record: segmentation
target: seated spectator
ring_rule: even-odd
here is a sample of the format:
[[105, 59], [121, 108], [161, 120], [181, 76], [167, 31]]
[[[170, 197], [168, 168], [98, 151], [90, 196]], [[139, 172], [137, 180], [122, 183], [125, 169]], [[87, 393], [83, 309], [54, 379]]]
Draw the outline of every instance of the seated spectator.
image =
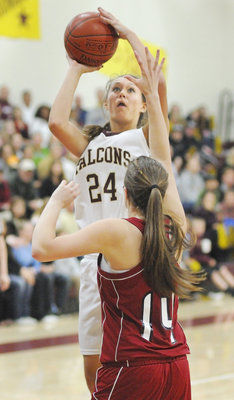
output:
[[2, 220], [0, 218], [0, 323], [4, 318], [4, 312], [3, 308], [4, 296], [4, 292], [6, 292], [10, 286], [10, 279], [8, 273], [7, 253], [7, 249], [3, 233], [4, 233], [4, 229]]
[[42, 200], [39, 198], [37, 188], [35, 182], [34, 174], [36, 169], [34, 162], [30, 159], [23, 159], [20, 163], [18, 169], [17, 174], [14, 180], [12, 181], [10, 186], [12, 195], [17, 196], [23, 197], [26, 202], [27, 210], [27, 217], [30, 217], [33, 211], [42, 206]]
[[29, 137], [28, 129], [28, 125], [23, 121], [22, 112], [20, 108], [18, 107], [14, 107], [13, 112], [13, 118], [16, 132], [20, 134], [23, 138], [28, 139]]
[[[71, 278], [67, 271], [62, 272], [57, 270], [54, 263], [41, 263], [41, 272], [47, 276], [48, 282], [48, 294], [50, 306], [50, 313], [59, 315], [59, 314], [63, 313], [64, 307], [68, 298], [69, 289], [71, 285]], [[38, 294], [34, 290], [34, 298], [37, 303]], [[33, 305], [33, 299], [32, 302]]]
[[4, 168], [2, 163], [0, 163], [0, 212], [4, 211], [9, 210], [10, 206], [10, 201], [11, 197], [9, 184], [8, 183], [4, 176]]
[[172, 131], [174, 127], [174, 125], [180, 125], [184, 126], [185, 125], [185, 121], [182, 115], [181, 109], [179, 105], [177, 104], [175, 104], [170, 107], [170, 108], [168, 116], [169, 118], [170, 127], [170, 131]]
[[30, 128], [30, 132], [31, 138], [34, 134], [39, 132], [42, 136], [42, 145], [43, 147], [47, 147], [49, 145], [51, 137], [51, 133], [49, 129], [48, 124], [50, 109], [51, 108], [46, 105], [41, 105], [36, 111], [34, 120]]
[[234, 168], [232, 167], [227, 166], [223, 171], [221, 177], [221, 184], [222, 196], [224, 197], [225, 192], [234, 188]]
[[107, 118], [105, 114], [103, 105], [104, 99], [104, 90], [100, 88], [96, 90], [96, 96], [97, 102], [96, 107], [88, 111], [86, 117], [86, 124], [89, 125], [96, 125], [103, 126], [106, 124], [107, 120]]
[[233, 260], [234, 250], [234, 189], [230, 190], [227, 190], [224, 196], [223, 202], [218, 205], [218, 209], [216, 214], [218, 222], [216, 225], [217, 233], [217, 239], [219, 244], [220, 252], [220, 258], [223, 260]]
[[25, 90], [22, 94], [22, 102], [21, 106], [22, 116], [23, 121], [26, 123], [30, 131], [30, 128], [33, 124], [34, 118], [34, 114], [35, 112], [34, 107], [32, 103], [32, 96], [30, 91], [29, 90]]
[[4, 120], [11, 119], [12, 119], [13, 112], [13, 108], [10, 102], [9, 97], [9, 89], [7, 86], [4, 86], [0, 87], [0, 119]]
[[215, 197], [215, 206], [221, 199], [222, 194], [221, 192], [219, 182], [216, 176], [212, 175], [207, 175], [204, 179], [204, 181], [205, 185], [203, 190], [200, 194], [197, 204], [199, 206], [201, 203], [203, 199], [203, 198], [207, 192], [213, 192]]
[[[45, 158], [50, 152], [50, 148], [48, 147], [43, 147], [42, 144], [42, 136], [39, 132], [34, 134], [31, 140], [31, 157], [33, 160], [37, 168], [39, 163], [39, 162]], [[23, 157], [28, 158], [25, 153]]]
[[188, 150], [191, 154], [192, 153], [196, 151], [199, 151], [201, 147], [201, 139], [195, 122], [194, 121], [190, 121], [189, 123], [188, 121], [184, 128], [184, 144], [186, 149], [186, 153]]
[[181, 173], [178, 180], [178, 189], [181, 199], [181, 200], [186, 212], [190, 212], [195, 205], [199, 198], [200, 194], [204, 188], [204, 181], [201, 174], [201, 170], [199, 158], [199, 154], [195, 153], [194, 155], [189, 158], [186, 164], [185, 168]]
[[80, 96], [76, 94], [75, 99], [75, 105], [73, 109], [72, 110], [72, 116], [73, 118], [81, 128], [82, 127], [86, 124], [87, 111], [82, 107], [82, 100]]
[[0, 229], [1, 229], [0, 240], [0, 318], [1, 324], [7, 325], [14, 321], [19, 321], [23, 314], [24, 303], [25, 295], [26, 283], [23, 278], [20, 274], [21, 266], [16, 263], [11, 257], [11, 253], [7, 249], [4, 239], [5, 228], [1, 220]]
[[183, 158], [185, 155], [185, 151], [187, 150], [186, 146], [184, 142], [184, 138], [183, 127], [182, 125], [174, 125], [170, 134], [170, 142], [173, 148], [173, 159], [178, 156]]
[[19, 133], [15, 133], [11, 136], [11, 140], [10, 142], [14, 153], [17, 157], [19, 161], [20, 160], [23, 158], [23, 154], [25, 143], [25, 141], [23, 137]]
[[19, 158], [18, 157], [15, 153], [12, 145], [8, 142], [3, 145], [1, 152], [1, 156], [8, 168], [8, 172], [12, 172], [10, 170], [18, 168], [17, 167], [19, 162]]
[[32, 283], [31, 287], [27, 287], [28, 291], [28, 301], [30, 296], [31, 310], [31, 316], [35, 319], [40, 320], [49, 313], [56, 313], [61, 311], [68, 295], [69, 279], [67, 276], [55, 272], [53, 264], [49, 263], [49, 265], [39, 262], [32, 257], [32, 247], [31, 242], [32, 240], [33, 226], [30, 221], [24, 221], [18, 230], [19, 232], [19, 237], [12, 236], [8, 235], [7, 239], [8, 243], [11, 248], [11, 253], [17, 263], [18, 262], [23, 269], [23, 273], [30, 276], [32, 279]]
[[57, 222], [56, 229], [58, 231], [64, 234], [69, 234], [74, 232], [78, 230], [79, 229], [77, 224], [75, 215], [74, 210], [74, 204], [72, 201], [66, 208], [62, 209]]
[[209, 232], [210, 229], [214, 229], [214, 225], [216, 221], [216, 210], [217, 202], [215, 193], [212, 191], [206, 191], [203, 196], [201, 201], [197, 207], [196, 206], [192, 212], [193, 217], [197, 215], [201, 216], [206, 222], [206, 232]]
[[207, 274], [207, 278], [206, 287], [209, 292], [225, 292], [229, 294], [234, 295], [234, 277], [224, 263], [218, 264], [215, 249], [215, 232], [209, 232], [209, 236], [206, 232], [206, 221], [201, 217], [197, 216], [192, 218], [191, 222], [193, 231], [197, 237], [197, 241], [195, 245], [189, 252], [189, 257], [183, 261], [188, 265], [190, 269], [195, 270], [205, 270]]
[[39, 190], [39, 194], [41, 198], [49, 197], [51, 196], [53, 192], [61, 182], [65, 178], [63, 170], [62, 163], [60, 160], [55, 160], [52, 164], [50, 169], [49, 176], [42, 181], [41, 186]]
[[42, 180], [49, 176], [50, 170], [52, 165], [55, 160], [60, 160], [62, 163], [62, 165], [65, 177], [67, 180], [71, 180], [73, 178], [75, 167], [75, 162], [69, 159], [69, 156], [67, 156], [67, 152], [64, 147], [57, 139], [53, 139], [51, 143], [50, 150], [49, 154], [40, 161], [37, 168], [39, 178]]
[[26, 203], [23, 197], [17, 196], [12, 196], [10, 204], [10, 210], [9, 208], [10, 213], [8, 217], [6, 222], [7, 226], [7, 235], [14, 235], [18, 236], [18, 229], [27, 218], [26, 211], [27, 211], [26, 207]]
[[198, 111], [197, 126], [200, 132], [202, 137], [204, 137], [205, 132], [210, 131], [211, 131], [212, 127], [212, 122], [211, 117], [208, 116], [208, 113], [206, 107], [202, 106], [200, 107], [199, 107], [197, 111]]

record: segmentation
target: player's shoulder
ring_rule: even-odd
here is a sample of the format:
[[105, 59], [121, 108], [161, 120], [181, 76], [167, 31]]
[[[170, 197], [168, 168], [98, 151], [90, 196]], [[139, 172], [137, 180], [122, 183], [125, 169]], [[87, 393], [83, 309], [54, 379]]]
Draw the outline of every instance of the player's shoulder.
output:
[[123, 218], [107, 218], [95, 222], [93, 225], [95, 227], [96, 231], [99, 231], [102, 235], [106, 237], [106, 241], [110, 243], [114, 242], [115, 243], [121, 242], [123, 241], [136, 230], [136, 227], [128, 222], [129, 221]]

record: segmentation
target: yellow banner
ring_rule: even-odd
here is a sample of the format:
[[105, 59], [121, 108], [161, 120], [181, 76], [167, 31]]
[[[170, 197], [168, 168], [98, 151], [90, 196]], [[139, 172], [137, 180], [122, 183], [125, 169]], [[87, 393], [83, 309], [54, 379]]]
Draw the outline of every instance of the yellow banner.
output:
[[[119, 75], [130, 74], [139, 76], [141, 73], [139, 66], [137, 62], [132, 48], [127, 40], [119, 39], [118, 46], [116, 52], [110, 60], [103, 64], [103, 68], [101, 68], [100, 72], [107, 76], [112, 77]], [[142, 43], [149, 48], [150, 51], [155, 57], [157, 49], [160, 49], [160, 59], [166, 56], [165, 51], [161, 48], [151, 43], [141, 39]], [[167, 62], [167, 58], [166, 58], [163, 69], [165, 74]]]
[[39, 0], [0, 0], [0, 36], [4, 36], [14, 38], [19, 38], [40, 39], [39, 7]]

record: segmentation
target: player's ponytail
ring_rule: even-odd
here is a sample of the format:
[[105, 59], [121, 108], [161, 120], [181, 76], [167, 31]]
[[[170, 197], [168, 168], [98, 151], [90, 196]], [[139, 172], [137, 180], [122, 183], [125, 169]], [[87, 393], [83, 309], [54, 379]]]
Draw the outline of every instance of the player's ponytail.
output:
[[89, 142], [93, 140], [94, 138], [98, 136], [103, 132], [105, 133], [106, 132], [111, 130], [109, 121], [102, 127], [99, 125], [86, 125], [83, 129], [83, 133], [86, 137], [87, 136]]
[[141, 156], [130, 164], [126, 173], [125, 182], [128, 198], [134, 206], [145, 218], [145, 227], [141, 245], [142, 263], [144, 270], [144, 276], [146, 281], [157, 293], [163, 297], [170, 297], [173, 292], [181, 297], [189, 297], [190, 292], [199, 290], [197, 283], [201, 282], [201, 277], [186, 270], [182, 269], [178, 266], [178, 258], [183, 247], [187, 247], [183, 232], [179, 225], [172, 216], [168, 217], [163, 215], [162, 203], [168, 184], [168, 174], [159, 162], [145, 156]]

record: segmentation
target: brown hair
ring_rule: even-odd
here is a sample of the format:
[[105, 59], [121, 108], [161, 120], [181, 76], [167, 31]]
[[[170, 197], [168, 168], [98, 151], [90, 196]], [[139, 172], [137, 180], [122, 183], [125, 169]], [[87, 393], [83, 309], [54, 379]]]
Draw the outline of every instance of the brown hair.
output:
[[151, 158], [144, 156], [140, 156], [129, 164], [125, 178], [124, 184], [126, 188], [128, 199], [133, 205], [145, 218], [145, 227], [141, 245], [142, 263], [144, 270], [144, 276], [147, 283], [160, 295], [164, 297], [170, 297], [172, 292], [181, 297], [189, 297], [191, 292], [200, 290], [197, 284], [204, 279], [203, 275], [196, 274], [180, 268], [178, 264], [178, 259], [183, 247], [189, 247], [190, 243], [185, 236], [178, 222], [171, 216], [167, 217], [168, 222], [165, 224], [166, 216], [163, 213], [162, 202], [168, 186], [168, 174], [161, 164], [157, 161]]
[[[88, 138], [89, 142], [99, 135], [100, 133], [108, 131], [111, 131], [110, 122], [107, 122], [103, 127], [99, 125], [87, 125], [83, 128], [83, 132]], [[143, 126], [147, 123], [148, 118], [147, 117], [147, 110], [145, 113], [141, 112], [138, 119], [137, 128], [139, 128]], [[120, 75], [109, 80], [106, 85], [105, 92], [104, 100], [106, 100], [108, 96], [112, 83], [117, 79], [121, 77], [124, 77], [126, 75]], [[146, 103], [146, 100], [144, 95], [142, 92], [142, 101]], [[131, 75], [130, 76], [137, 78], [137, 76]]]

